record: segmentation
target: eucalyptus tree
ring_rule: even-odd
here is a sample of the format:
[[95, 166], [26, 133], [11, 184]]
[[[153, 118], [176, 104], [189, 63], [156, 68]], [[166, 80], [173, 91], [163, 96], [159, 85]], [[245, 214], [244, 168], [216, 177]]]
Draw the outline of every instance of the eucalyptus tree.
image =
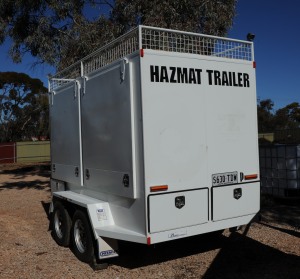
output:
[[33, 136], [47, 136], [48, 130], [48, 100], [47, 89], [39, 79], [34, 79], [23, 73], [9, 72], [0, 72], [0, 142], [5, 142], [29, 139]]
[[232, 24], [235, 13], [236, 0], [168, 0], [155, 0], [151, 1], [141, 0], [53, 0], [0, 0], [0, 44], [9, 38], [11, 42], [10, 54], [14, 62], [20, 62], [25, 53], [29, 53], [36, 58], [36, 63], [47, 63], [61, 69], [86, 55], [137, 25], [142, 24], [177, 29], [214, 35], [225, 35]]

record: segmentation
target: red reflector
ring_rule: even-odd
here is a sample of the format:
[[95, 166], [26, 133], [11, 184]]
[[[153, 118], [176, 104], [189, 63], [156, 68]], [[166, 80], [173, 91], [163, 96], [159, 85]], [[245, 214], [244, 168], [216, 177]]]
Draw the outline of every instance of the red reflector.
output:
[[140, 49], [140, 56], [143, 57], [144, 57], [144, 49]]
[[250, 175], [245, 175], [244, 179], [247, 180], [257, 179], [258, 175], [256, 174], [252, 174]]
[[150, 192], [164, 191], [168, 190], [168, 185], [160, 185], [158, 186], [151, 186], [150, 188]]
[[147, 237], [147, 245], [151, 245], [151, 237]]
[[257, 62], [253, 61], [253, 68], [256, 68], [256, 63]]

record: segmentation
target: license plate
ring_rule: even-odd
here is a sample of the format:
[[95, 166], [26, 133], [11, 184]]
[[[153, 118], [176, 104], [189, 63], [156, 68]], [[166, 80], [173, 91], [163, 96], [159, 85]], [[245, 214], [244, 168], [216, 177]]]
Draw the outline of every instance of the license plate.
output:
[[227, 172], [225, 173], [213, 174], [212, 177], [212, 186], [226, 185], [230, 184], [234, 184], [238, 183], [238, 172]]

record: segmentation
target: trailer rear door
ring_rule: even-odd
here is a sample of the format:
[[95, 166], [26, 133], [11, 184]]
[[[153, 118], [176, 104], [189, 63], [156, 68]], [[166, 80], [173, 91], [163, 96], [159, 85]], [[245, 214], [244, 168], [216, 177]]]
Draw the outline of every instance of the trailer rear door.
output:
[[[206, 123], [206, 98], [204, 89], [199, 82], [201, 72], [195, 72], [201, 68], [200, 59], [195, 59], [196, 55], [189, 55], [166, 53], [162, 55], [158, 52], [149, 50], [145, 50], [145, 55], [141, 60], [142, 96], [144, 151], [145, 177], [146, 187], [149, 191], [149, 186], [167, 184], [169, 187], [169, 191], [179, 191], [207, 187], [207, 164]], [[189, 83], [191, 78], [190, 71], [193, 71], [193, 77], [196, 82]]]
[[207, 110], [206, 115], [207, 123], [206, 128], [208, 152], [208, 159], [207, 163], [208, 171], [208, 184], [212, 187], [211, 191], [212, 213], [212, 220], [217, 221], [256, 213], [259, 209], [259, 201], [260, 189], [258, 181], [259, 176], [256, 101], [255, 70], [251, 62], [237, 62], [231, 63], [221, 60], [214, 61], [203, 61], [202, 65], [206, 73], [206, 92]]
[[[175, 53], [163, 53], [145, 49], [144, 55], [141, 59], [142, 83], [142, 97], [145, 171], [146, 193], [151, 194], [150, 187], [157, 185], [167, 185], [170, 192], [209, 188], [207, 192], [209, 204], [200, 202], [192, 209], [196, 211], [209, 212], [208, 218], [215, 221], [256, 213], [259, 209], [259, 183], [250, 183], [258, 180], [245, 181], [241, 175], [258, 174], [258, 159], [256, 105], [255, 72], [251, 62], [247, 61], [237, 62], [222, 58], [210, 57], [202, 57], [198, 55]], [[235, 191], [242, 194], [237, 200], [234, 195]], [[151, 215], [152, 203], [151, 198], [148, 207]], [[174, 207], [174, 203], [164, 203]], [[191, 222], [185, 226], [194, 224], [191, 217]], [[220, 181], [225, 177], [225, 181]]]

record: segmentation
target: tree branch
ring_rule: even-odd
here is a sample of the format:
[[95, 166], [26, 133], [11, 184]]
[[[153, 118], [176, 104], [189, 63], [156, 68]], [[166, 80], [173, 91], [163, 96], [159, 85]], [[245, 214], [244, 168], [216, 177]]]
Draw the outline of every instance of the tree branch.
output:
[[102, 1], [98, 1], [100, 2], [94, 1], [94, 4], [99, 5], [108, 5], [112, 10], [114, 7], [114, 5], [110, 3], [109, 2], [109, 1], [104, 0]]

